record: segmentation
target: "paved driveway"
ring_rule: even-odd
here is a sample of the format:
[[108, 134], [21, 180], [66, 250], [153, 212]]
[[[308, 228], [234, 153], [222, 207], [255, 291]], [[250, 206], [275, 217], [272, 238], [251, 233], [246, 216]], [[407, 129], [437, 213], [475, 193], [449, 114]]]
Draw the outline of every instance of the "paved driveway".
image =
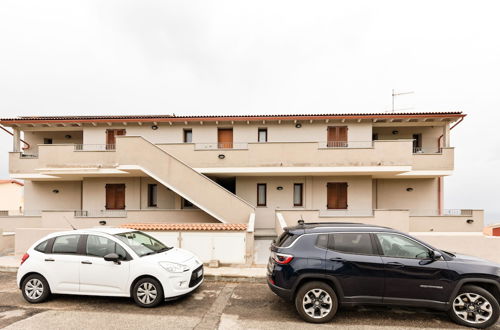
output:
[[[302, 322], [296, 314], [292, 305], [281, 300], [269, 291], [266, 284], [256, 283], [242, 283], [206, 282], [193, 294], [183, 299], [172, 302], [167, 302], [155, 309], [143, 309], [135, 306], [130, 299], [97, 297], [55, 296], [45, 303], [37, 305], [32, 305], [25, 302], [15, 284], [15, 273], [0, 273], [0, 328], [11, 329], [190, 329], [324, 329], [380, 329], [389, 327], [395, 329], [412, 329], [419, 328], [452, 329], [461, 328], [450, 321], [446, 314], [432, 311], [397, 308], [349, 308], [341, 309], [332, 323], [318, 326]], [[493, 329], [500, 329], [499, 323]]]

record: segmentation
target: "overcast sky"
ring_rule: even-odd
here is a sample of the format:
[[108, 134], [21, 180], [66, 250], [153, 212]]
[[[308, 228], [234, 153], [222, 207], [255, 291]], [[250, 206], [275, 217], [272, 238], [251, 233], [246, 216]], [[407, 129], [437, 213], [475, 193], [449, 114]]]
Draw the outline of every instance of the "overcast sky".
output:
[[[159, 114], [238, 114], [380, 112], [388, 110], [391, 104], [391, 90], [416, 91], [414, 95], [400, 97], [395, 106], [416, 111], [463, 111], [469, 115], [452, 133], [452, 146], [456, 147], [455, 175], [445, 179], [445, 208], [485, 208], [489, 222], [500, 222], [500, 140], [497, 135], [500, 116], [500, 26], [498, 1], [268, 1], [123, 1], [17, 1], [1, 0], [0, 5], [0, 116], [5, 117], [22, 115]], [[0, 177], [8, 177], [7, 153], [11, 148], [11, 137], [0, 131]]]

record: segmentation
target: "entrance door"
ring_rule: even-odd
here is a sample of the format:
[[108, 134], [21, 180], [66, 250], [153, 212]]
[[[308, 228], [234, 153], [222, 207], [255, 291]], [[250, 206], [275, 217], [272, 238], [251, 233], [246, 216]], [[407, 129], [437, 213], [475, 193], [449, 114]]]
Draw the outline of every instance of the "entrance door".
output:
[[106, 209], [113, 210], [121, 209], [125, 209], [125, 184], [106, 184], [105, 189], [106, 187]]
[[346, 147], [348, 146], [347, 139], [347, 126], [329, 126], [328, 128], [327, 141], [327, 147]]
[[115, 148], [116, 140], [116, 136], [119, 135], [124, 135], [126, 134], [126, 130], [124, 129], [110, 129], [106, 130], [106, 149], [114, 150]]
[[347, 209], [347, 182], [329, 182], [327, 185], [327, 209]]
[[234, 129], [231, 128], [227, 129], [218, 129], [218, 148], [233, 148], [233, 130]]

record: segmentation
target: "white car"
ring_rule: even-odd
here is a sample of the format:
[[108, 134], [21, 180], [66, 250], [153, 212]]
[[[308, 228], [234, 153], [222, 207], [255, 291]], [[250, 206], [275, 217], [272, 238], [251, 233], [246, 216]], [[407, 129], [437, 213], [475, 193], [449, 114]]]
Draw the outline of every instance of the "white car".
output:
[[51, 294], [64, 294], [130, 297], [141, 307], [153, 307], [165, 300], [184, 295], [196, 289], [203, 282], [203, 265], [197, 257], [190, 252], [183, 249], [168, 247], [156, 239], [142, 232], [116, 228], [103, 227], [99, 228], [53, 233], [38, 241], [24, 254], [17, 275], [17, 283], [25, 299], [32, 304], [44, 301]]

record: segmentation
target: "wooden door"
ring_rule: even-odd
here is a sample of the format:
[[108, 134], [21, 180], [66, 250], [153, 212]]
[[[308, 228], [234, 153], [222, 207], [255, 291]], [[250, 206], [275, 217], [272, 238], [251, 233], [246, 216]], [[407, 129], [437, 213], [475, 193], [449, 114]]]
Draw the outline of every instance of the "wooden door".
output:
[[348, 186], [346, 182], [331, 182], [327, 184], [327, 209], [347, 209], [347, 188]]
[[124, 129], [109, 129], [107, 130], [106, 131], [106, 149], [115, 149], [116, 140], [116, 136], [120, 135], [124, 135], [126, 134], [126, 130]]
[[347, 147], [347, 131], [348, 127], [346, 126], [329, 126], [328, 128], [327, 139], [327, 146], [330, 147]]
[[218, 129], [218, 148], [233, 148], [233, 130], [234, 129], [231, 128], [227, 129]]
[[121, 209], [125, 209], [125, 184], [106, 184], [105, 189], [106, 187], [106, 209], [113, 210]]

